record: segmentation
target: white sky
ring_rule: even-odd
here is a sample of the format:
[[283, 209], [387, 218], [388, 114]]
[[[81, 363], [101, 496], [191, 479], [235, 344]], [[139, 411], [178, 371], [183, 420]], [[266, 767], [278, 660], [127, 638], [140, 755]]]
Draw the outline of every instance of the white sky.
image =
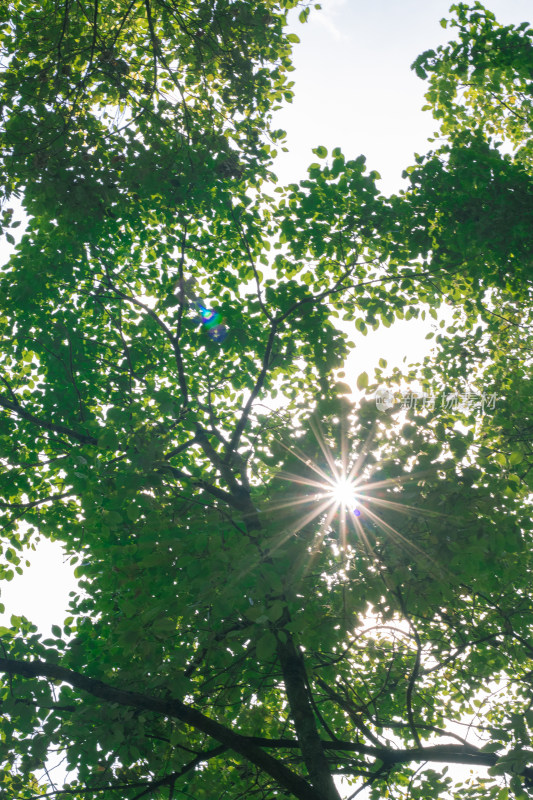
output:
[[[291, 28], [301, 37], [294, 56], [295, 101], [275, 116], [275, 126], [287, 130], [289, 153], [280, 155], [276, 170], [282, 184], [305, 178], [307, 165], [316, 159], [311, 150], [321, 144], [332, 150], [339, 145], [348, 159], [365, 154], [369, 169], [377, 170], [382, 177], [378, 187], [386, 194], [401, 188], [401, 171], [413, 161], [413, 153], [428, 150], [427, 139], [436, 129], [430, 113], [421, 111], [426, 85], [410, 71], [410, 65], [420, 53], [447, 41], [451, 32], [442, 28], [438, 21], [448, 14], [449, 0], [322, 0], [323, 11], [311, 13], [310, 20], [304, 27], [295, 20]], [[47, 634], [52, 623], [61, 624], [66, 614], [68, 592], [75, 588], [75, 583], [57, 545], [45, 542], [40, 545], [37, 556], [29, 556], [33, 563], [24, 576], [2, 584], [0, 601], [6, 605], [6, 613], [0, 616], [0, 625], [8, 625], [10, 614], [25, 615]], [[345, 365], [346, 381], [352, 385], [361, 371], [372, 372], [380, 357], [386, 358], [389, 366], [401, 364], [405, 356], [409, 362], [420, 360], [428, 351], [431, 343], [424, 339], [430, 325], [410, 320], [356, 339], [357, 346]], [[505, 24], [531, 20], [532, 0], [487, 0], [486, 5]], [[0, 249], [0, 263], [7, 257], [8, 249]]]
[[[390, 193], [400, 189], [402, 169], [413, 163], [413, 153], [427, 151], [427, 138], [437, 129], [430, 113], [421, 111], [427, 84], [410, 71], [410, 66], [419, 54], [449, 40], [452, 30], [440, 27], [440, 20], [447, 16], [451, 0], [323, 0], [321, 12], [312, 11], [308, 23], [303, 26], [295, 20], [291, 29], [300, 36], [301, 43], [295, 47], [294, 62], [295, 99], [292, 104], [276, 115], [276, 126], [287, 130], [289, 153], [280, 157], [277, 172], [281, 182], [294, 181], [304, 177], [309, 163], [317, 160], [310, 150], [320, 144], [330, 149], [339, 146], [348, 158], [366, 155], [368, 168], [377, 170], [383, 178], [380, 187], [383, 192]], [[485, 4], [504, 25], [531, 20], [533, 9], [531, 0], [488, 0]]]
[[[292, 104], [276, 114], [274, 125], [287, 131], [289, 152], [279, 156], [276, 172], [282, 184], [305, 178], [308, 165], [318, 160], [311, 150], [321, 144], [330, 151], [338, 146], [349, 160], [365, 154], [368, 168], [382, 175], [377, 187], [385, 194], [397, 192], [402, 186], [401, 172], [414, 162], [414, 153], [425, 153], [431, 146], [427, 142], [437, 127], [429, 111], [421, 112], [428, 86], [409, 69], [418, 54], [449, 41], [453, 29], [441, 27], [440, 20], [447, 16], [452, 0], [323, 0], [321, 12], [312, 12], [306, 25], [298, 24], [295, 14], [292, 29], [302, 39], [294, 54], [295, 99]], [[386, 358], [389, 368], [419, 361], [430, 351], [431, 342], [424, 338], [430, 328], [430, 322], [412, 320], [398, 322], [364, 337], [348, 326], [342, 325], [357, 345], [345, 363], [346, 382], [354, 387], [357, 376], [365, 370], [371, 377], [380, 358]], [[485, 4], [502, 24], [515, 24], [532, 19], [532, 0], [489, 0]]]

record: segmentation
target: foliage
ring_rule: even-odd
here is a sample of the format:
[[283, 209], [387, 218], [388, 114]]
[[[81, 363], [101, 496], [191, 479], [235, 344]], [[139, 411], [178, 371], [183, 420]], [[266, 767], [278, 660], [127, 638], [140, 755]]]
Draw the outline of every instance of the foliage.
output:
[[[428, 102], [442, 123], [442, 143], [407, 170], [408, 187], [396, 197], [382, 197], [362, 157], [352, 160], [319, 146], [304, 181], [279, 187], [271, 170], [283, 132], [271, 130], [271, 111], [290, 96], [290, 50], [296, 36], [285, 32], [290, 0], [202, 3], [159, 0], [54, 4], [15, 1], [1, 11], [3, 227], [8, 242], [15, 244], [12, 199], [20, 196], [29, 221], [1, 275], [3, 294], [0, 417], [3, 580], [23, 570], [23, 549], [44, 537], [63, 543], [80, 582], [66, 619], [45, 639], [28, 620], [16, 617], [0, 631], [1, 709], [0, 796], [22, 800], [42, 796], [82, 798], [277, 798], [339, 800], [336, 776], [376, 797], [528, 797], [532, 795], [531, 578], [532, 399], [531, 382], [531, 201], [529, 27], [503, 28], [479, 5], [454, 7], [458, 41], [417, 59], [416, 71], [431, 74]], [[437, 329], [432, 357], [403, 371], [358, 377], [369, 396], [350, 404], [340, 370], [350, 343], [334, 322], [341, 315], [362, 332], [428, 312], [436, 320], [443, 301], [454, 307], [454, 325]], [[439, 396], [464, 387], [498, 397], [491, 410], [446, 406], [378, 409], [372, 395], [377, 386], [403, 387], [408, 380]], [[361, 517], [319, 500], [348, 449], [361, 483]], [[190, 287], [223, 317], [230, 334], [219, 343], [200, 327], [186, 297]], [[488, 774], [468, 784], [451, 778], [448, 764], [488, 768]], [[63, 757], [69, 773], [62, 789], [48, 782], [46, 767]]]

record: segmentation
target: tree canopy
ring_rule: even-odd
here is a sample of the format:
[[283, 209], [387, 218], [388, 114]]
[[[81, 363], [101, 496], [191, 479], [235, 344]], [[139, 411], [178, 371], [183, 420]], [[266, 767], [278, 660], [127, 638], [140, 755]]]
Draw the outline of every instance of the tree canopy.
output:
[[[0, 797], [19, 800], [44, 797], [92, 800], [287, 798], [330, 800], [353, 797], [508, 799], [533, 797], [533, 626], [531, 492], [533, 481], [532, 305], [533, 223], [532, 147], [533, 31], [528, 25], [503, 26], [479, 2], [451, 6], [450, 44], [422, 54], [412, 67], [428, 83], [427, 102], [439, 127], [431, 149], [406, 168], [404, 190], [387, 198], [363, 159], [317, 145], [315, 161], [299, 184], [279, 185], [273, 170], [285, 132], [273, 129], [272, 112], [292, 97], [290, 10], [305, 24], [310, 10], [293, 0], [90, 0], [15, 0], [0, 6], [2, 231], [14, 252], [1, 270], [0, 441], [1, 580], [24, 570], [24, 549], [44, 537], [63, 544], [79, 581], [66, 618], [46, 638], [23, 616], [0, 630]], [[422, 364], [358, 377], [363, 400], [352, 403], [341, 370], [351, 342], [335, 323], [341, 317], [363, 333], [426, 314], [435, 320], [434, 349]], [[28, 218], [18, 243], [13, 235], [16, 200]], [[453, 774], [457, 764], [476, 770], [470, 781]], [[444, 302], [453, 309], [453, 324], [439, 322]], [[49, 768], [60, 761], [66, 777], [58, 783]], [[385, 388], [389, 401], [380, 407], [374, 395]]]

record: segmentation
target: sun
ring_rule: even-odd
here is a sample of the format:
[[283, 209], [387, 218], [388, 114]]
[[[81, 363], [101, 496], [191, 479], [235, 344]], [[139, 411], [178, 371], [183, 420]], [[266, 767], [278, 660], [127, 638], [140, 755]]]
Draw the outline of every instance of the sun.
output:
[[429, 555], [387, 521], [388, 512], [411, 516], [441, 517], [440, 513], [398, 502], [398, 493], [402, 485], [424, 478], [427, 473], [407, 473], [399, 476], [374, 479], [375, 469], [364, 464], [373, 440], [373, 428], [364, 442], [359, 441], [358, 452], [350, 454], [350, 444], [346, 431], [342, 429], [338, 444], [326, 439], [318, 422], [311, 420], [311, 427], [321, 451], [321, 456], [312, 458], [293, 444], [276, 443], [302, 464], [303, 470], [292, 472], [281, 469], [276, 473], [277, 477], [292, 484], [295, 492], [268, 504], [269, 514], [281, 521], [280, 531], [268, 552], [273, 553], [286, 542], [308, 526], [315, 527], [305, 549], [301, 551], [298, 563], [302, 569], [302, 575], [308, 573], [330, 534], [337, 534], [334, 546], [339, 553], [349, 554], [361, 546], [376, 561], [375, 543], [384, 537], [393, 540], [413, 557], [425, 559], [436, 574], [441, 574], [442, 567]]
[[305, 474], [299, 474], [280, 470], [277, 476], [292, 483], [296, 490], [293, 496], [270, 506], [270, 510], [295, 516], [286, 527], [280, 543], [316, 520], [318, 525], [312, 550], [315, 554], [333, 526], [338, 529], [338, 542], [343, 549], [351, 547], [359, 540], [368, 550], [372, 549], [369, 538], [369, 532], [373, 537], [383, 535], [394, 539], [412, 553], [420, 550], [388, 522], [383, 512], [395, 512], [405, 515], [429, 513], [397, 501], [401, 485], [416, 480], [421, 476], [412, 473], [373, 481], [373, 469], [365, 466], [366, 457], [369, 453], [374, 431], [369, 433], [365, 442], [359, 444], [358, 453], [350, 454], [349, 440], [345, 431], [341, 431], [340, 441], [337, 446], [326, 439], [319, 424], [313, 421], [311, 427], [322, 454], [319, 459], [312, 459], [296, 447], [277, 442], [305, 467]]
[[331, 489], [327, 492], [333, 501], [340, 506], [350, 511], [355, 511], [357, 503], [357, 498], [353, 482], [348, 477], [340, 477], [332, 483]]

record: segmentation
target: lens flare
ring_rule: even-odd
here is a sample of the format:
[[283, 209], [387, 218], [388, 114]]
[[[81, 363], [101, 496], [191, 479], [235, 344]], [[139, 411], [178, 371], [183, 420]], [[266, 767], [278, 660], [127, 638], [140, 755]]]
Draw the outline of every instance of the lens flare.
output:
[[195, 280], [191, 278], [187, 281], [180, 280], [177, 285], [182, 299], [188, 299], [189, 305], [195, 307], [199, 313], [197, 318], [202, 324], [211, 339], [219, 343], [223, 342], [227, 336], [229, 331], [227, 326], [219, 313], [207, 307], [204, 303], [195, 293]]
[[348, 437], [341, 428], [338, 446], [326, 439], [319, 424], [311, 421], [311, 426], [322, 455], [313, 460], [297, 447], [278, 442], [290, 455], [302, 464], [301, 474], [280, 470], [278, 477], [293, 484], [296, 491], [282, 502], [269, 505], [269, 514], [279, 512], [283, 519], [283, 533], [279, 539], [278, 547], [304, 529], [312, 533], [311, 523], [317, 523], [309, 549], [309, 567], [328, 535], [338, 530], [338, 544], [344, 551], [356, 546], [359, 541], [369, 553], [374, 553], [374, 543], [382, 536], [392, 539], [405, 550], [426, 560], [434, 561], [386, 519], [393, 512], [409, 516], [442, 516], [434, 512], [397, 502], [403, 484], [419, 480], [426, 474], [407, 473], [390, 479], [372, 480], [374, 468], [367, 460], [373, 437], [372, 430], [356, 455], [350, 455]]
[[353, 483], [348, 478], [341, 478], [334, 483], [329, 493], [334, 501], [348, 510], [353, 510], [357, 504], [357, 500]]
[[[372, 570], [377, 563], [383, 563], [378, 549], [382, 540], [392, 541], [407, 554], [410, 560], [418, 560], [436, 575], [442, 576], [448, 570], [410, 538], [408, 524], [403, 534], [392, 525], [391, 512], [413, 518], [452, 518], [447, 514], [397, 501], [403, 485], [422, 480], [435, 471], [430, 469], [417, 473], [405, 473], [392, 478], [374, 479], [376, 460], [367, 458], [373, 439], [373, 429], [355, 456], [349, 457], [349, 437], [341, 426], [339, 445], [326, 440], [319, 424], [311, 419], [310, 425], [320, 449], [321, 456], [313, 458], [294, 445], [290, 446], [276, 439], [276, 444], [288, 453], [291, 461], [301, 462], [294, 472], [279, 470], [275, 475], [295, 488], [290, 495], [284, 492], [284, 501], [270, 502], [264, 510], [265, 520], [276, 532], [267, 545], [270, 558], [294, 536], [305, 542], [294, 562], [292, 568], [295, 582], [300, 581], [312, 570], [328, 539], [337, 555], [344, 556], [347, 564], [361, 546], [371, 558]], [[243, 575], [251, 572], [266, 557], [262, 550], [256, 559], [249, 561]], [[379, 570], [383, 581], [387, 580], [386, 570]]]

